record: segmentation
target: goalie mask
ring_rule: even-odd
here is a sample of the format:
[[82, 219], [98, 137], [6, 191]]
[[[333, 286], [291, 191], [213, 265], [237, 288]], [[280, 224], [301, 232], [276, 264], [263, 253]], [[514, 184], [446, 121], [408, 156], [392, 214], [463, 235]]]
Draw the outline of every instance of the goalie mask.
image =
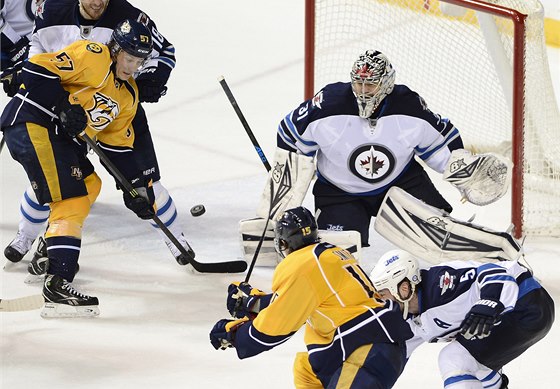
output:
[[281, 217], [276, 223], [274, 240], [276, 251], [284, 258], [287, 254], [319, 241], [317, 224], [315, 218], [309, 210], [301, 206], [296, 208], [290, 209], [284, 212]]
[[[404, 304], [403, 312], [403, 316], [406, 320], [408, 313], [408, 302], [413, 297], [416, 285], [420, 284], [421, 278], [419, 264], [417, 260], [410, 254], [402, 250], [391, 250], [381, 256], [371, 273], [370, 278], [376, 290], [380, 291], [384, 289], [388, 289], [392, 296], [398, 301]], [[402, 296], [399, 291], [399, 287], [404, 281], [408, 281], [410, 285], [410, 289], [407, 296]]]
[[359, 111], [359, 116], [363, 118], [369, 118], [387, 95], [393, 91], [395, 79], [395, 72], [389, 60], [385, 55], [378, 51], [368, 50], [357, 59], [354, 63], [350, 74], [353, 92], [357, 99]]

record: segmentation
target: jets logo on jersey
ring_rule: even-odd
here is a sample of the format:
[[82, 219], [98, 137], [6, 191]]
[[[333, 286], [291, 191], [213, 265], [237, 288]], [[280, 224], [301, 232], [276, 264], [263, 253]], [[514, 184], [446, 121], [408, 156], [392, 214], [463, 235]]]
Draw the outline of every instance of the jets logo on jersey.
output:
[[36, 17], [43, 19], [44, 5], [45, 0], [34, 0], [33, 2], [32, 0], [30, 7], [33, 14]]
[[374, 144], [368, 144], [359, 147], [350, 154], [348, 166], [350, 170], [353, 174], [361, 179], [370, 183], [375, 183], [383, 180], [392, 173], [395, 167], [395, 158], [391, 151], [382, 145]]
[[323, 92], [322, 90], [316, 94], [313, 98], [312, 101], [312, 105], [320, 109], [322, 109], [321, 105], [323, 101]]
[[111, 98], [100, 93], [96, 93], [93, 97], [94, 101], [94, 106], [87, 111], [90, 118], [91, 123], [91, 127], [98, 131], [102, 130], [110, 124], [118, 115], [120, 111], [118, 103], [111, 99]]
[[97, 54], [102, 52], [102, 49], [100, 45], [95, 43], [91, 43], [86, 46], [86, 48], [87, 50], [94, 53], [98, 53]]
[[442, 295], [448, 290], [452, 290], [455, 286], [455, 285], [454, 281], [456, 277], [450, 275], [447, 271], [442, 275], [440, 276], [439, 285], [441, 289], [441, 295]]

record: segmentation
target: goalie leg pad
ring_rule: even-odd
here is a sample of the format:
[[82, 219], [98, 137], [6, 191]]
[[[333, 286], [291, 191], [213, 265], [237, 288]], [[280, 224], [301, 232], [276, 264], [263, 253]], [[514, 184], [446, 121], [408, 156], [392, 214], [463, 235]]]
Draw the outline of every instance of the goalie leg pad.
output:
[[[266, 219], [260, 218], [254, 218], [252, 219], [245, 219], [240, 221], [239, 226], [243, 258], [249, 263], [252, 261], [254, 255], [260, 239], [263, 233], [266, 222]], [[282, 259], [275, 249], [274, 244], [274, 234], [273, 223], [269, 222], [265, 236], [256, 261], [254, 266], [261, 267], [275, 267], [280, 261]]]
[[307, 192], [312, 179], [315, 173], [315, 164], [313, 158], [278, 148], [277, 147], [274, 159], [274, 165], [271, 171], [257, 211], [257, 216], [274, 220], [281, 216], [285, 210], [297, 207], [301, 205]]
[[362, 256], [361, 235], [358, 231], [339, 231], [323, 230], [319, 230], [318, 235], [322, 242], [326, 242], [344, 249], [350, 252], [354, 256], [356, 260], [360, 260]]
[[517, 260], [522, 254], [522, 248], [514, 238], [507, 232], [498, 232], [470, 223], [461, 221], [451, 217], [444, 211], [426, 204], [397, 187], [392, 187], [386, 196], [375, 221], [374, 228], [382, 236], [397, 246], [432, 264], [437, 264], [449, 260], [475, 260], [489, 262], [493, 262], [505, 260]]

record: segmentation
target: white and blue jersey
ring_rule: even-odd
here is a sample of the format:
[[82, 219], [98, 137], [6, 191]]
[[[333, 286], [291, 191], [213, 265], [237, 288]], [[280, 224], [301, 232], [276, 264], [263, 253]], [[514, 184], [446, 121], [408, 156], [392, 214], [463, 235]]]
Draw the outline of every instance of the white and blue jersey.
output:
[[304, 102], [282, 120], [278, 128], [278, 147], [308, 155], [317, 155], [317, 173], [320, 180], [324, 180], [344, 192], [355, 195], [376, 195], [388, 189], [408, 168], [416, 156], [437, 172], [443, 172], [452, 150], [463, 147], [459, 132], [450, 121], [430, 111], [422, 98], [415, 92], [403, 85], [395, 85], [393, 92], [387, 96], [369, 120], [359, 117], [357, 103], [350, 84], [341, 82], [327, 85], [311, 99]]
[[99, 20], [93, 21], [82, 18], [79, 11], [79, 2], [75, 0], [48, 0], [37, 14], [35, 26], [30, 45], [29, 57], [39, 53], [58, 51], [76, 41], [85, 39], [106, 44], [110, 41], [113, 30], [119, 22], [125, 19], [130, 19], [138, 21], [147, 26], [153, 37], [153, 49], [149, 61], [143, 66], [143, 71], [155, 73], [157, 77], [166, 81], [176, 63], [174, 46], [159, 32], [155, 23], [144, 13], [125, 0], [112, 0], [108, 3], [107, 8]]
[[458, 333], [461, 324], [472, 306], [481, 299], [488, 299], [501, 302], [505, 308], [503, 314], [513, 310], [518, 300], [534, 289], [542, 288], [540, 284], [534, 279], [529, 271], [514, 261], [505, 261], [497, 263], [482, 263], [474, 261], [452, 261], [421, 271], [422, 282], [418, 292], [420, 314], [407, 320], [415, 336], [407, 341], [407, 351], [408, 357], [421, 344], [425, 342], [448, 342], [454, 339]]

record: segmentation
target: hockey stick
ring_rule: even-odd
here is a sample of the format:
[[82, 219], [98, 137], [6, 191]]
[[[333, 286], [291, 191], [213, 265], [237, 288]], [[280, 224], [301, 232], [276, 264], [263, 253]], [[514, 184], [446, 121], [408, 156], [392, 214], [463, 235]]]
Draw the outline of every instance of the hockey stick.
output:
[[[202, 263], [195, 260], [195, 255], [194, 251], [185, 249], [162, 221], [155, 214], [152, 219], [165, 235], [188, 260], [195, 270], [202, 273], [233, 273], [244, 272], [248, 264], [244, 261], [233, 261], [213, 263]], [[123, 191], [127, 191], [133, 198], [139, 196], [138, 193], [130, 183], [104, 153], [101, 149], [84, 131], [80, 135], [97, 155], [118, 182]]]
[[5, 142], [5, 137], [4, 139], [3, 135], [0, 141], [0, 153], [2, 152]]
[[0, 299], [0, 312], [9, 312], [26, 311], [33, 310], [41, 308], [44, 304], [44, 299], [42, 295], [32, 295], [29, 296], [11, 299]]
[[218, 80], [236, 113], [242, 124], [254, 147], [261, 160], [267, 171], [271, 171], [271, 167], [258, 142], [249, 126], [249, 125], [244, 116], [224, 77], [220, 76]]

